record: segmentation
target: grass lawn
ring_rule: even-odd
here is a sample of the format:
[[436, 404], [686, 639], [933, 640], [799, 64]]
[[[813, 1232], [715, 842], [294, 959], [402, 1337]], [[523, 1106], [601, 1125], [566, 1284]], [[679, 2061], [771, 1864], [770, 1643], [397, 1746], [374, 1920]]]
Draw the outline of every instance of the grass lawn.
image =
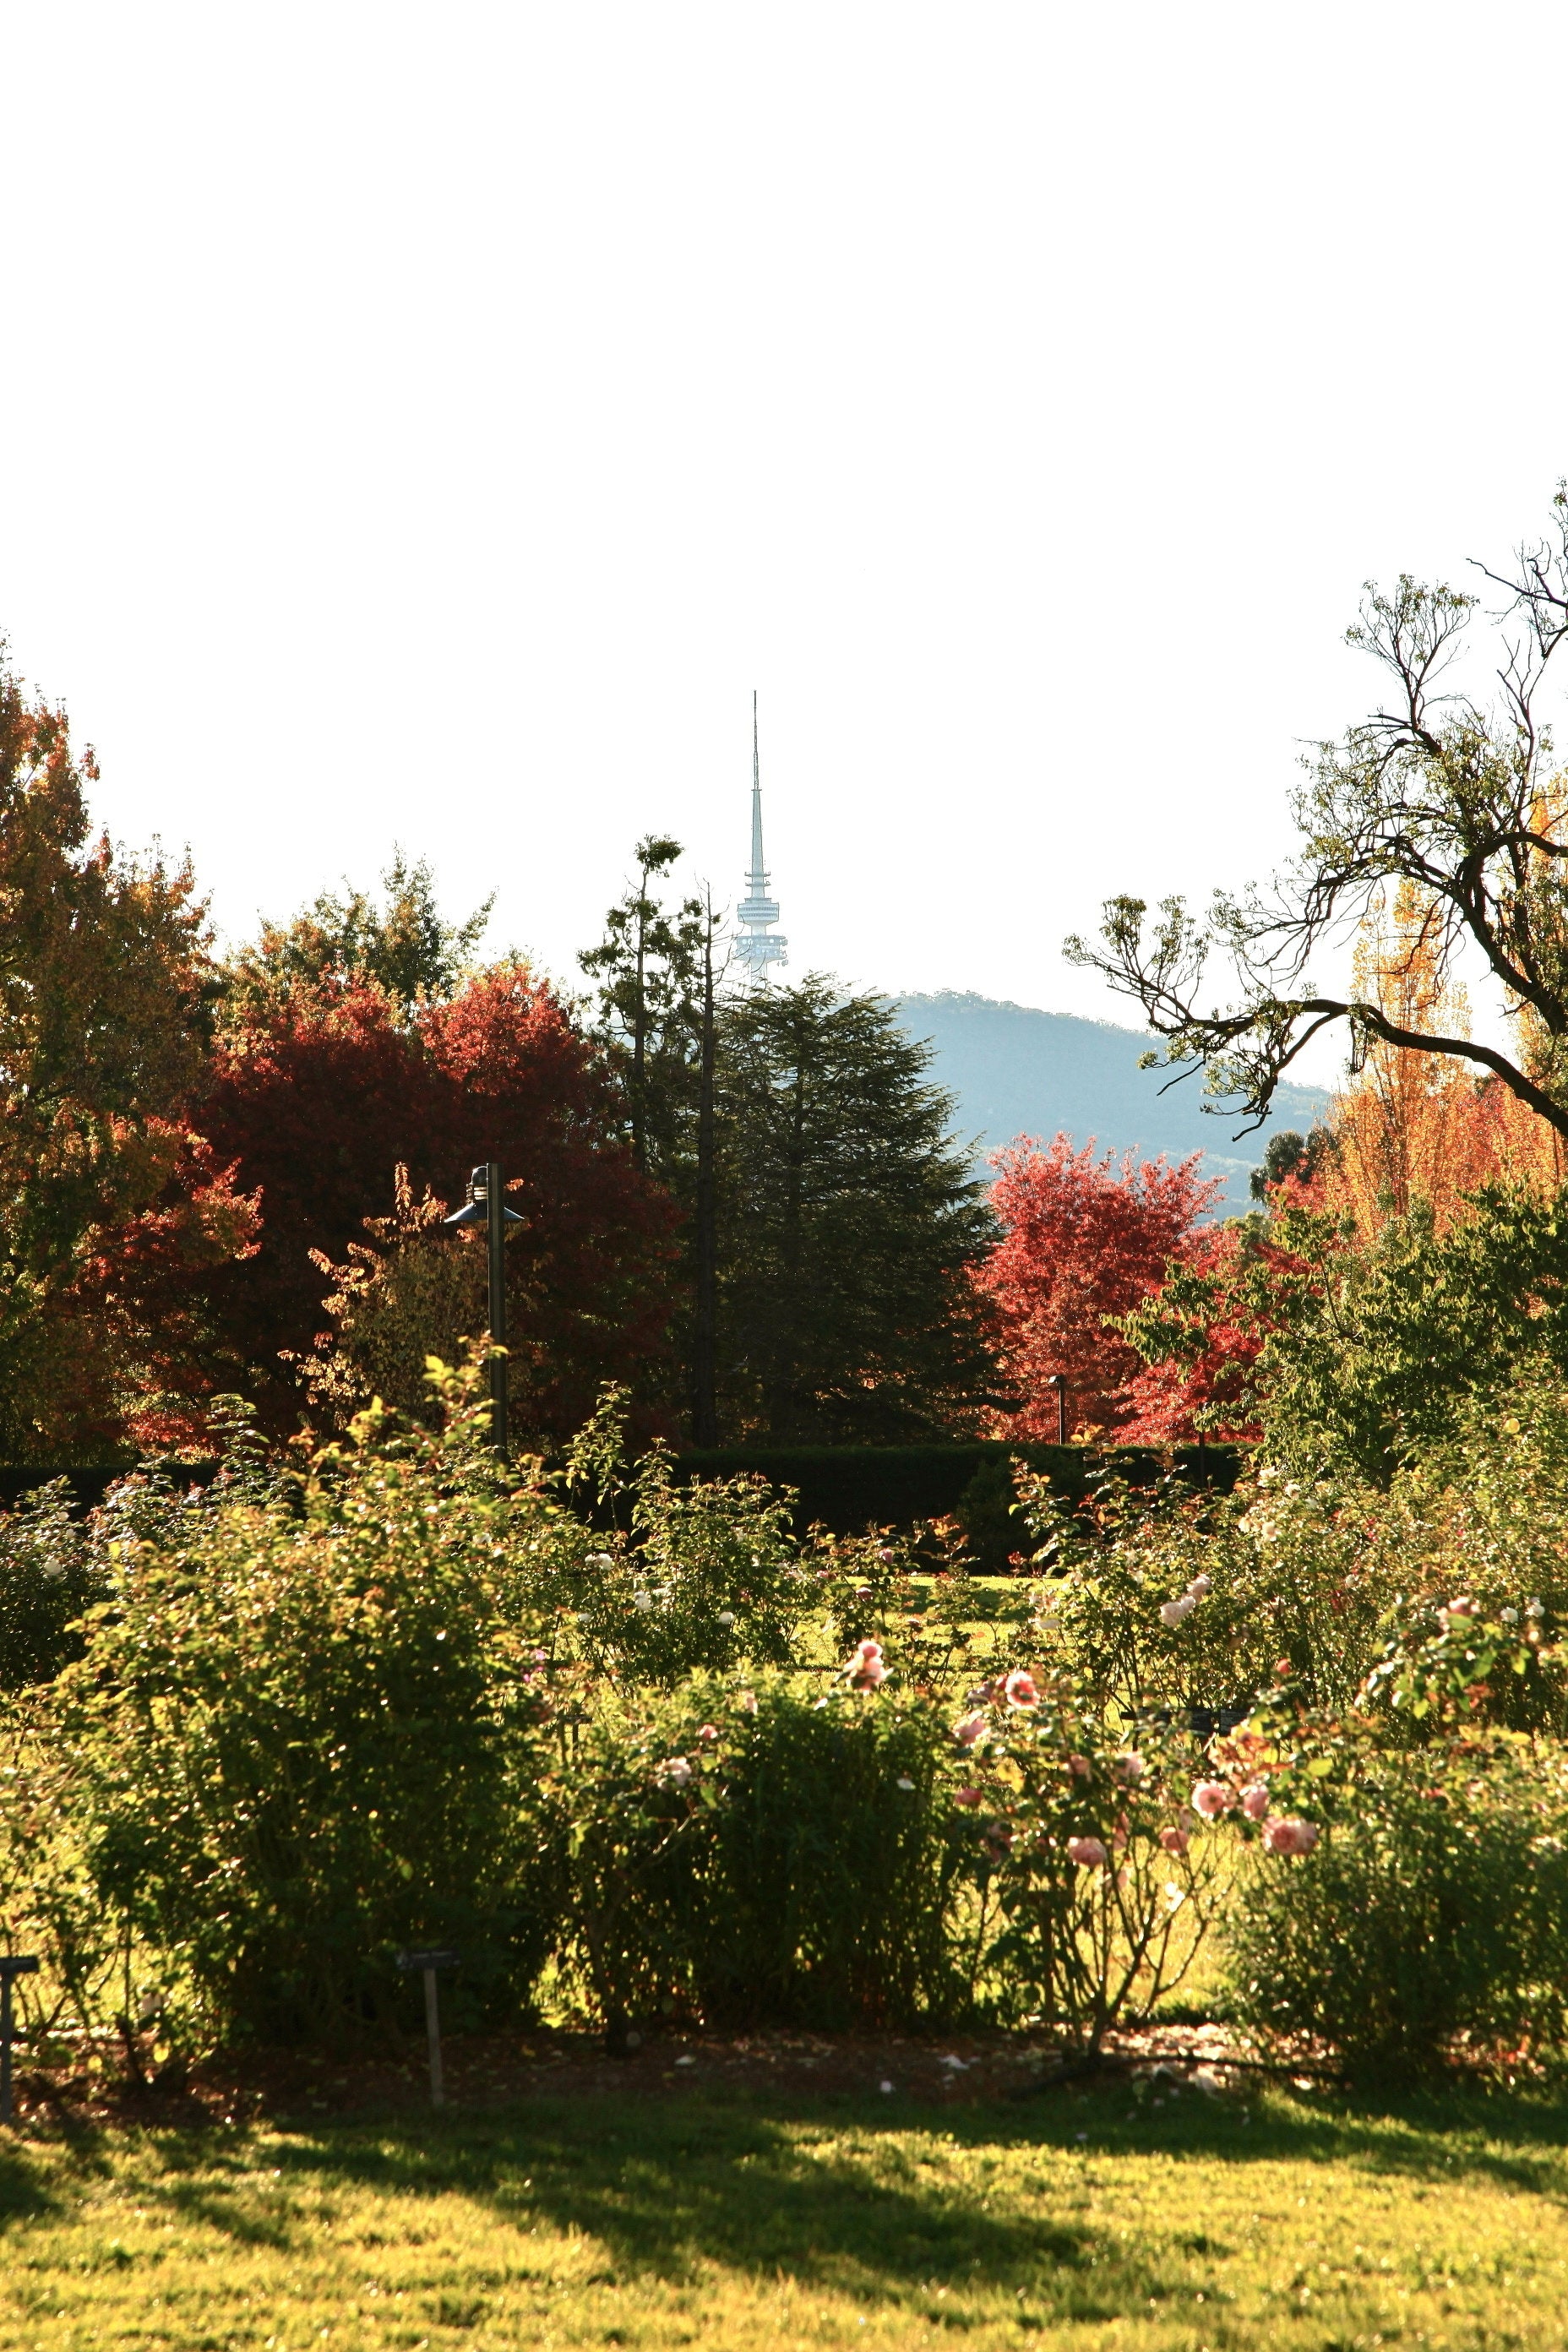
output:
[[1319, 2097], [1164, 2095], [1124, 2084], [1087, 2095], [935, 2109], [872, 2095], [542, 2098], [489, 2112], [184, 2132], [82, 2130], [69, 2140], [0, 2137], [0, 2347], [283, 2347], [687, 2346], [788, 2352], [795, 2346], [1054, 2345], [1143, 2350], [1378, 2346], [1561, 2348], [1568, 2340], [1568, 2104], [1475, 2094], [1381, 2109]]

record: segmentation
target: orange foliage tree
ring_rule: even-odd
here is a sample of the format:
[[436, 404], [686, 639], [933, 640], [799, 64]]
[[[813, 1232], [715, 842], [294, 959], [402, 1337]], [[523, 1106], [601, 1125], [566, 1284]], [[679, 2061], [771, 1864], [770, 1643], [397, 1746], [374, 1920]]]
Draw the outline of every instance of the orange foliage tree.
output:
[[992, 1160], [998, 1172], [989, 1201], [1004, 1234], [973, 1277], [992, 1308], [1004, 1378], [1023, 1402], [997, 1425], [994, 1433], [1049, 1441], [1057, 1435], [1057, 1402], [1051, 1376], [1066, 1379], [1072, 1428], [1122, 1432], [1149, 1410], [1131, 1391], [1146, 1375], [1145, 1360], [1115, 1325], [1163, 1286], [1173, 1265], [1209, 1257], [1216, 1244], [1202, 1223], [1224, 1185], [1199, 1176], [1199, 1153], [1175, 1165], [1107, 1153], [1097, 1159], [1092, 1141], [1079, 1150], [1064, 1132], [1047, 1146], [1023, 1137]]
[[30, 696], [0, 658], [0, 1458], [25, 1463], [110, 1458], [129, 1441], [156, 1441], [183, 1433], [185, 1397], [212, 1386], [219, 1358], [188, 1283], [194, 1273], [244, 1255], [253, 1244], [256, 1213], [225, 1163], [189, 1126], [183, 1108], [204, 1066], [216, 984], [205, 915], [188, 869], [135, 861], [90, 831], [84, 786], [98, 774], [91, 752], [74, 758], [65, 711]]

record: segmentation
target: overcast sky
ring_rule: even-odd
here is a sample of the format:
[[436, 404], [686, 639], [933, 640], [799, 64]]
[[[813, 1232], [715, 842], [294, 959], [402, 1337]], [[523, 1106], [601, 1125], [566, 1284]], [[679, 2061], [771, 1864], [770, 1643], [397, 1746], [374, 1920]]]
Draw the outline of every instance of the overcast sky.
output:
[[894, 989], [954, 988], [1131, 1019], [1058, 950], [1112, 888], [1197, 893], [1266, 870], [1289, 845], [1285, 799], [1301, 740], [1335, 731], [1371, 698], [1373, 673], [1339, 642], [1363, 578], [1499, 558], [1539, 520], [1568, 458], [1568, 308], [1561, 296], [1561, 137], [1568, 16], [1559, 5], [460, 5], [6, 4], [0, 184], [7, 290], [0, 614], [17, 668], [68, 706], [103, 762], [97, 810], [118, 835], [190, 848], [229, 936], [406, 848], [430, 856], [455, 910], [498, 891], [495, 933], [569, 975], [645, 830], [673, 829], [721, 895], [739, 896], [746, 850], [751, 691], [760, 690], [770, 857], [793, 963]]

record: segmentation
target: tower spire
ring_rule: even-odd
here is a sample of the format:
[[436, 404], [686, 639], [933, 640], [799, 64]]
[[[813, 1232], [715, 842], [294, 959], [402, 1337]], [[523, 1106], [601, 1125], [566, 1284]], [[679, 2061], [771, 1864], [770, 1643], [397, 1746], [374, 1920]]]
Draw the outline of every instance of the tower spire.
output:
[[764, 980], [769, 965], [787, 963], [786, 941], [771, 929], [779, 919], [780, 908], [768, 895], [769, 877], [764, 865], [762, 819], [757, 696], [753, 691], [753, 774], [752, 796], [752, 852], [748, 898], [737, 906], [736, 916], [742, 930], [735, 943], [737, 954], [755, 982]]

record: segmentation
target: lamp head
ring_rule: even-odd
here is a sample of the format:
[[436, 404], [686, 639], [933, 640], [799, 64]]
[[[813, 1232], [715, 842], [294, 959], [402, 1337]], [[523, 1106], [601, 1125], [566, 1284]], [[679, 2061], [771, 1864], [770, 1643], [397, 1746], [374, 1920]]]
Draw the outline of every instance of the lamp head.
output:
[[[472, 1171], [468, 1188], [468, 1200], [463, 1207], [442, 1220], [445, 1228], [489, 1227], [488, 1165], [480, 1164]], [[507, 1223], [525, 1222], [520, 1213], [508, 1207], [501, 1202], [503, 1222]]]

